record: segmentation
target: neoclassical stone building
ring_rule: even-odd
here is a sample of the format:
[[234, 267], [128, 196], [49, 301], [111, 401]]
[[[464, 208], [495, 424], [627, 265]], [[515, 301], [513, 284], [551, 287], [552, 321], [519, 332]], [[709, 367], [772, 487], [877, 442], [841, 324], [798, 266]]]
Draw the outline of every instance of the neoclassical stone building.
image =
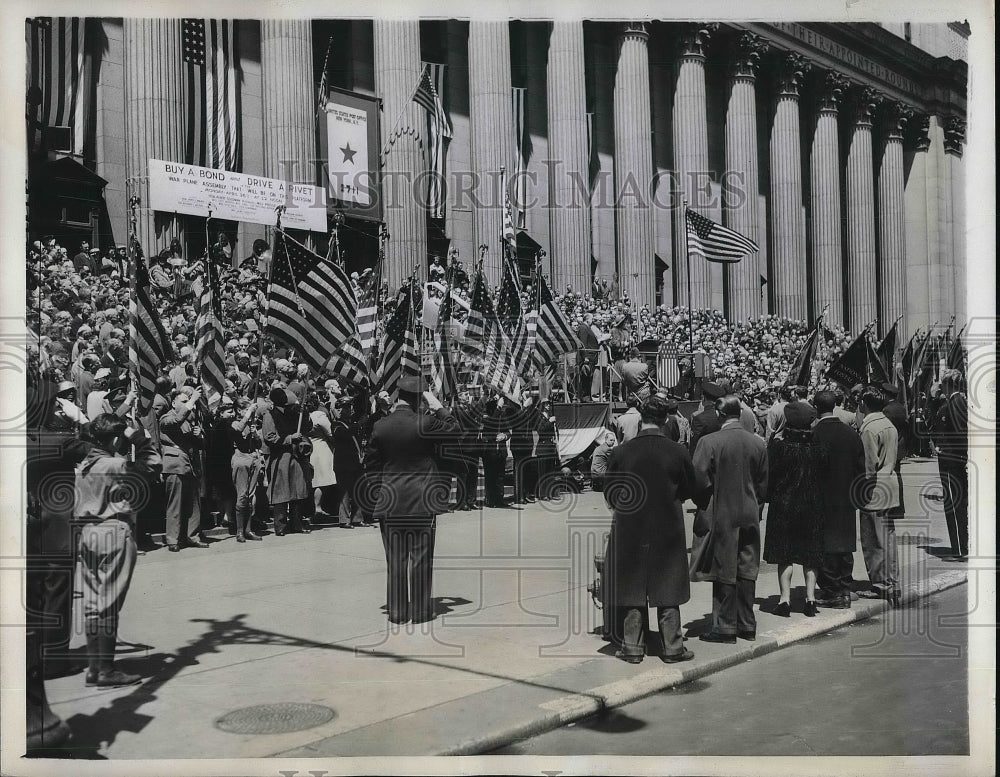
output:
[[[380, 98], [383, 136], [398, 118], [418, 122], [410, 97], [426, 62], [439, 65], [441, 97], [452, 128], [443, 150], [448, 187], [443, 212], [432, 219], [417, 198], [406, 198], [387, 212], [387, 277], [396, 282], [448, 240], [467, 261], [489, 244], [485, 267], [497, 278], [502, 211], [462, 197], [461, 176], [520, 171], [525, 202], [516, 224], [532, 246], [541, 247], [554, 286], [588, 289], [594, 276], [619, 277], [622, 290], [640, 304], [688, 304], [688, 282], [682, 202], [758, 241], [760, 254], [727, 268], [691, 261], [691, 304], [719, 309], [736, 320], [769, 312], [797, 318], [813, 317], [826, 307], [829, 322], [857, 329], [877, 317], [883, 331], [901, 314], [906, 330], [965, 316], [964, 161], [968, 26], [910, 24], [593, 22], [342, 20], [239, 20], [235, 25], [242, 172], [284, 178], [290, 160], [300, 160], [297, 177], [314, 183], [322, 129], [315, 102], [325, 59], [330, 87]], [[106, 182], [100, 240], [123, 243], [128, 212], [125, 180], [144, 176], [147, 158], [183, 159], [185, 123], [181, 19], [103, 19], [90, 22], [84, 92], [93, 101], [78, 161]], [[149, 251], [176, 236], [195, 242], [199, 227], [183, 218], [145, 212], [139, 228]], [[404, 133], [385, 162], [387, 171], [415, 177], [427, 167], [426, 143]], [[343, 231], [351, 263], [372, 262], [377, 250], [373, 225], [358, 223]], [[243, 251], [264, 227], [239, 225]], [[479, 199], [497, 204], [481, 182]]]

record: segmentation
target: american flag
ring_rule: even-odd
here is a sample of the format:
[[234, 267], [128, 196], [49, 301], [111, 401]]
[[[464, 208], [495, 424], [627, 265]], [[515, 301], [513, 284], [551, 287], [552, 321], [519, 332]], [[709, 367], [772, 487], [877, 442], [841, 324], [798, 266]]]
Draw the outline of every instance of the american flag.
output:
[[149, 296], [150, 277], [140, 249], [133, 235], [132, 242], [132, 252], [134, 284], [129, 313], [129, 357], [130, 371], [135, 375], [138, 392], [138, 409], [140, 416], [146, 413], [152, 401], [160, 366], [174, 359], [172, 347], [160, 317]]
[[350, 279], [339, 265], [325, 259], [288, 236], [284, 231], [278, 229], [275, 240], [267, 312], [267, 333], [282, 341], [302, 355], [316, 371], [322, 370], [332, 356], [356, 331], [357, 300]]
[[529, 328], [529, 316], [533, 324], [537, 319], [537, 315], [523, 316], [520, 295], [520, 290], [516, 271], [511, 261], [503, 261], [503, 276], [497, 302], [497, 314], [510, 340], [512, 357], [519, 373], [523, 375], [530, 365], [531, 352], [534, 344], [534, 328]]
[[758, 251], [758, 246], [755, 242], [735, 231], [722, 226], [689, 209], [686, 211], [687, 235], [687, 249], [689, 254], [702, 256], [708, 261], [720, 263], [737, 263], [745, 256]]
[[185, 64], [186, 90], [186, 162], [200, 166], [237, 171], [241, 162], [240, 134], [237, 126], [240, 116], [238, 58], [236, 54], [236, 26], [234, 20], [201, 19], [187, 18], [182, 20], [182, 57]]
[[439, 309], [437, 330], [435, 334], [435, 351], [433, 355], [432, 367], [433, 371], [432, 385], [439, 398], [443, 399], [448, 396], [454, 395], [459, 389], [457, 373], [453, 358], [453, 343], [451, 335], [453, 302], [452, 293], [454, 282], [454, 268], [449, 268], [447, 274], [444, 297]]
[[370, 362], [375, 343], [378, 314], [377, 300], [380, 280], [381, 260], [363, 288], [358, 306], [357, 321], [360, 348], [367, 362]]
[[205, 260], [206, 276], [201, 295], [199, 313], [196, 326], [197, 338], [197, 357], [204, 394], [204, 399], [210, 411], [214, 412], [220, 403], [225, 390], [226, 377], [225, 352], [218, 278], [214, 260], [208, 255]]
[[514, 223], [512, 206], [508, 191], [505, 171], [501, 171], [500, 184], [500, 190], [504, 198], [503, 223], [501, 236], [504, 247], [506, 253], [512, 256], [516, 256], [516, 233]]
[[540, 271], [537, 276], [539, 299], [539, 309], [533, 358], [536, 366], [540, 369], [555, 362], [562, 354], [580, 349], [582, 345], [563, 313], [555, 302]]
[[433, 218], [444, 218], [445, 139], [452, 138], [452, 128], [441, 98], [444, 86], [445, 64], [423, 63], [424, 69], [413, 99], [427, 111], [428, 154], [428, 167], [431, 174], [428, 180], [428, 213]]
[[678, 349], [674, 343], [667, 341], [660, 346], [656, 366], [658, 387], [668, 389], [672, 388], [680, 382], [679, 358]]
[[[494, 310], [493, 303], [487, 290], [481, 269], [476, 277], [466, 333], [466, 345], [469, 352], [483, 359], [482, 372], [484, 382], [516, 403], [520, 405], [521, 381], [506, 336]], [[480, 337], [474, 339], [469, 336], [469, 331], [482, 332]]]
[[86, 42], [86, 20], [78, 17], [65, 17], [55, 18], [41, 17], [28, 20], [26, 30], [29, 57], [28, 66], [28, 87], [36, 87], [40, 92], [41, 103], [38, 109], [37, 125], [29, 127], [28, 138], [32, 150], [39, 147], [41, 139], [39, 132], [48, 127], [69, 126], [73, 129], [73, 152], [83, 154], [83, 141], [86, 122], [84, 110], [87, 105], [88, 90], [80, 87], [84, 78]]
[[413, 319], [413, 312], [418, 302], [419, 294], [412, 280], [404, 284], [398, 295], [396, 308], [386, 321], [381, 358], [376, 373], [376, 386], [378, 390], [385, 390], [392, 396], [396, 396], [398, 380], [404, 376], [420, 376], [420, 357], [417, 351], [417, 341]]
[[[377, 278], [373, 274], [362, 289], [357, 316], [358, 328], [331, 358], [327, 368], [332, 373], [356, 385], [367, 385], [371, 383], [371, 353], [374, 337], [376, 314], [376, 307], [374, 303]], [[369, 339], [367, 349], [364, 345], [367, 330]]]

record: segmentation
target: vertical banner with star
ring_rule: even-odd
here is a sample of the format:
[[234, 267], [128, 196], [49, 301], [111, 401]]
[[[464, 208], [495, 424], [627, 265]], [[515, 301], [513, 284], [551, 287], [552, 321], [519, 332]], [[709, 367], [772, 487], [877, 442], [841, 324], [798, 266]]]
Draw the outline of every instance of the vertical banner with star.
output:
[[380, 189], [378, 103], [376, 99], [363, 95], [330, 88], [325, 106], [321, 105], [319, 120], [326, 123], [326, 132], [320, 132], [320, 151], [326, 161], [326, 181], [329, 207], [350, 216], [376, 220], [382, 220], [382, 205]]

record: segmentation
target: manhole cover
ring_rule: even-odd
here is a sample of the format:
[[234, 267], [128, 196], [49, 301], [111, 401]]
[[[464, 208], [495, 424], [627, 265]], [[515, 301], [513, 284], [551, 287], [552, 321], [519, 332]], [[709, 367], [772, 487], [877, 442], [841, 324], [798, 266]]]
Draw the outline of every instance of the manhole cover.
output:
[[221, 730], [231, 733], [242, 734], [277, 734], [303, 730], [321, 725], [334, 718], [335, 712], [330, 708], [320, 705], [301, 703], [277, 703], [253, 706], [232, 711], [216, 719], [215, 726]]

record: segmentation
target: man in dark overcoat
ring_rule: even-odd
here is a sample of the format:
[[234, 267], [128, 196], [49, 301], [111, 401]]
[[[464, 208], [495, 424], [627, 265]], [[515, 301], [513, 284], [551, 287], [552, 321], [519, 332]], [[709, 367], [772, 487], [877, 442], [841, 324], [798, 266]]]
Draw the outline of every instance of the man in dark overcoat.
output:
[[743, 429], [740, 422], [741, 407], [737, 397], [729, 395], [720, 400], [717, 409], [723, 428], [702, 438], [694, 452], [694, 465], [700, 484], [707, 483], [695, 499], [713, 533], [710, 576], [713, 582], [713, 625], [710, 633], [699, 635], [702, 641], [735, 643], [737, 636], [750, 640], [755, 639], [756, 623], [753, 611], [755, 587], [760, 561], [760, 512], [767, 495], [768, 469], [766, 445], [760, 437]]
[[434, 618], [431, 595], [436, 516], [448, 508], [449, 485], [438, 468], [437, 453], [439, 446], [457, 438], [460, 430], [454, 418], [431, 392], [423, 392], [424, 403], [433, 414], [417, 413], [420, 383], [417, 377], [403, 377], [398, 382], [398, 399], [391, 413], [375, 424], [365, 457], [366, 477], [377, 479], [378, 485], [373, 514], [382, 529], [386, 549], [388, 570], [387, 601], [388, 619], [394, 623], [420, 623]]
[[836, 415], [836, 395], [831, 391], [819, 391], [813, 399], [819, 417], [813, 429], [813, 439], [826, 447], [829, 455], [827, 470], [820, 473], [820, 490], [825, 509], [823, 536], [823, 562], [817, 574], [817, 582], [823, 593], [817, 600], [817, 606], [842, 609], [850, 607], [853, 562], [856, 545], [857, 510], [859, 506], [860, 486], [865, 474], [864, 448], [859, 434], [853, 427], [842, 422]]
[[662, 430], [668, 420], [667, 401], [655, 395], [641, 405], [641, 427], [636, 437], [616, 448], [611, 454], [605, 478], [605, 497], [614, 514], [606, 555], [605, 570], [609, 587], [607, 602], [625, 611], [622, 647], [615, 656], [630, 663], [640, 663], [645, 651], [643, 623], [647, 606], [655, 606], [664, 648], [663, 661], [672, 662], [693, 659], [693, 652], [685, 650], [681, 633], [680, 605], [690, 600], [687, 551], [682, 504], [696, 492], [695, 472], [690, 455], [680, 444], [668, 439]]
[[693, 414], [690, 419], [691, 432], [690, 441], [690, 454], [694, 454], [699, 439], [707, 435], [720, 430], [723, 425], [715, 406], [717, 401], [724, 396], [724, 389], [718, 383], [707, 381], [702, 386], [703, 399], [701, 409]]

